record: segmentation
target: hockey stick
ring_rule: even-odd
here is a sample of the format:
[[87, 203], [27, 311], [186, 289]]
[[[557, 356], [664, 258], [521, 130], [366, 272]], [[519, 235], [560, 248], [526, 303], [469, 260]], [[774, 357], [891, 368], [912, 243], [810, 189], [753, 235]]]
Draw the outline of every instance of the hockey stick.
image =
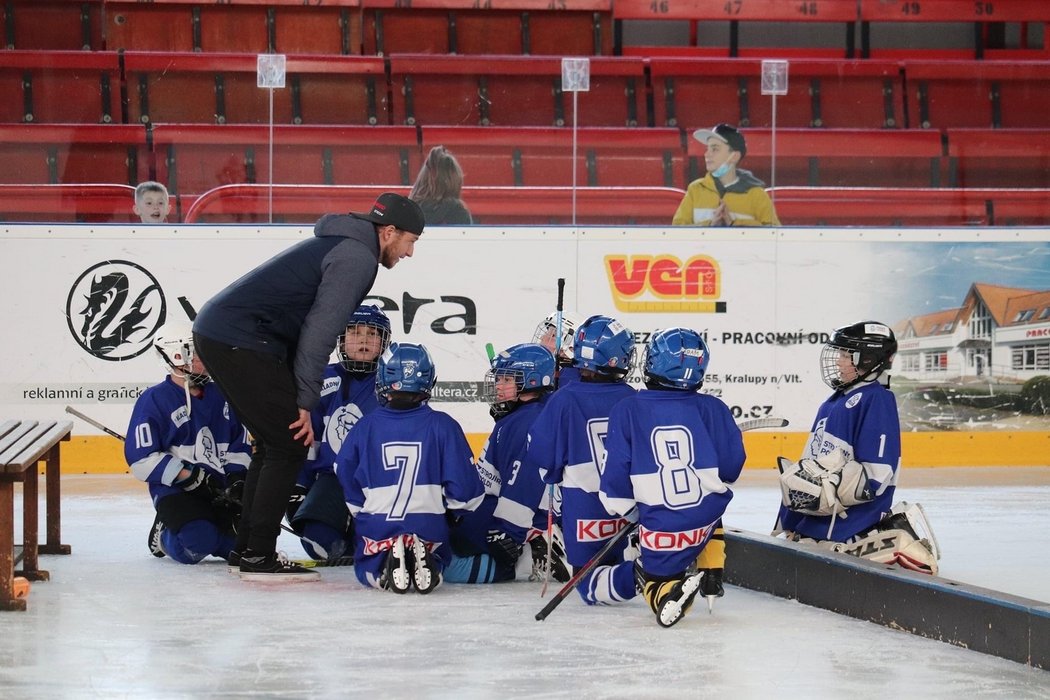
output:
[[196, 317], [197, 313], [193, 306], [185, 296], [181, 296], [177, 298], [187, 316], [190, 321], [194, 321]]
[[[551, 574], [553, 550], [554, 484], [549, 484], [548, 489], [548, 513], [546, 534], [547, 542], [547, 550], [545, 566], [544, 582], [541, 591], [541, 598], [545, 596], [549, 585]], [[563, 320], [564, 286], [565, 278], [557, 278], [557, 292], [555, 342], [555, 370], [554, 384], [557, 388], [560, 373], [559, 362], [562, 342]]]
[[[581, 580], [592, 572], [604, 558], [629, 536], [638, 526], [638, 521], [629, 524], [607, 542], [596, 555], [580, 568], [570, 579], [554, 596], [543, 609], [534, 616], [537, 621], [543, 621], [571, 593]], [[756, 429], [774, 427], [784, 427], [788, 425], [788, 420], [781, 418], [761, 418], [746, 420], [737, 424], [742, 432]]]
[[65, 412], [79, 418], [94, 427], [113, 437], [124, 442], [126, 437], [114, 431], [97, 421], [82, 413], [68, 405], [65, 408]]
[[[81, 419], [87, 423], [109, 435], [123, 442], [126, 441], [126, 437], [120, 434], [88, 416], [67, 405], [64, 411]], [[323, 554], [327, 552], [324, 547], [294, 531], [291, 527], [287, 526], [282, 522], [279, 526], [287, 532], [296, 536], [310, 544], [319, 552]]]

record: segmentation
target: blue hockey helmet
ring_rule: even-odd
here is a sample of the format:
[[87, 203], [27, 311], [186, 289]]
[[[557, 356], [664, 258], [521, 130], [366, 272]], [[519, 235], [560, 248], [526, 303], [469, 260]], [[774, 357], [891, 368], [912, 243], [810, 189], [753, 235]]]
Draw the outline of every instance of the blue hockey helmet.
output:
[[607, 316], [596, 315], [590, 317], [577, 329], [574, 340], [574, 349], [573, 366], [605, 375], [624, 376], [630, 372], [634, 356], [635, 344], [631, 332], [618, 321]]
[[421, 394], [429, 397], [437, 379], [435, 366], [431, 357], [425, 346], [418, 344], [394, 342], [379, 359], [376, 380], [376, 394], [384, 404], [390, 392], [399, 392]]
[[701, 386], [709, 363], [709, 350], [701, 335], [695, 331], [684, 327], [674, 327], [654, 332], [646, 346], [643, 370], [645, 382], [668, 388], [694, 391]]
[[[511, 346], [494, 357], [491, 362], [491, 368], [485, 376], [482, 399], [491, 404], [491, 412], [494, 417], [498, 418], [511, 412], [518, 401], [520, 394], [533, 391], [541, 392], [553, 390], [556, 364], [553, 353], [541, 344], [529, 343]], [[508, 383], [499, 382], [500, 378], [511, 378], [514, 382], [512, 390]]]
[[337, 349], [341, 364], [348, 372], [361, 373], [371, 373], [376, 371], [379, 357], [389, 347], [391, 332], [391, 324], [389, 318], [377, 305], [360, 305], [352, 314], [343, 333], [339, 336]]

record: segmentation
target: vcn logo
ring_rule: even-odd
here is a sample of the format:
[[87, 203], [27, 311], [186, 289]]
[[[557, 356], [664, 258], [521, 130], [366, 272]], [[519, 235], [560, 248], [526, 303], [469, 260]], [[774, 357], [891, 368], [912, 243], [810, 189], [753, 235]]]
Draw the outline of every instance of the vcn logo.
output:
[[166, 318], [166, 301], [159, 283], [151, 273], [135, 263], [121, 260], [113, 260], [96, 264], [84, 271], [72, 286], [67, 299], [66, 314], [69, 330], [80, 346], [93, 356], [109, 361], [122, 361], [141, 355], [149, 346], [155, 332]]

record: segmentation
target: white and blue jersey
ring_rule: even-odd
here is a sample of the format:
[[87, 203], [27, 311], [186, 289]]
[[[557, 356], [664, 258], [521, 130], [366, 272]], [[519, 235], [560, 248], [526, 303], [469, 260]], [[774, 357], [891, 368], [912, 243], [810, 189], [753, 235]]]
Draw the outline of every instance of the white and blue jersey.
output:
[[806, 446], [801, 457], [818, 459], [838, 449], [843, 451], [847, 460], [859, 461], [867, 471], [870, 491], [875, 495], [874, 500], [849, 507], [845, 517], [839, 515], [830, 534], [831, 516], [808, 516], [795, 513], [782, 506], [779, 515], [781, 529], [815, 539], [841, 542], [872, 529], [891, 508], [901, 456], [900, 425], [895, 396], [884, 386], [876, 381], [857, 385], [844, 392], [835, 392], [819, 408]]
[[582, 566], [600, 549], [604, 541], [616, 534], [627, 522], [608, 513], [599, 498], [600, 471], [604, 462], [609, 413], [617, 402], [636, 393], [634, 389], [622, 382], [600, 382], [574, 381], [560, 388], [552, 395], [530, 428], [527, 456], [543, 471], [542, 479], [545, 484], [561, 484], [563, 530], [568, 561], [574, 567]]
[[713, 396], [685, 391], [645, 390], [621, 401], [613, 408], [609, 419], [605, 466], [601, 476], [601, 500], [612, 514], [627, 515], [637, 506], [641, 559], [646, 572], [660, 576], [676, 576], [685, 571], [706, 543], [733, 495], [729, 487], [740, 475], [745, 459], [742, 436], [726, 404]]
[[315, 481], [318, 472], [331, 472], [337, 455], [349, 432], [363, 416], [377, 409], [379, 405], [375, 392], [375, 373], [350, 373], [339, 363], [333, 363], [328, 366], [322, 379], [321, 397], [317, 406], [311, 412], [315, 442], [299, 476], [298, 483], [308, 486]]
[[484, 488], [474, 465], [472, 453], [460, 426], [453, 418], [424, 404], [408, 411], [382, 407], [361, 419], [344, 442], [335, 462], [335, 471], [343, 488], [348, 508], [355, 520], [355, 565], [360, 580], [367, 585], [376, 585], [365, 577], [378, 573], [376, 558], [386, 554], [396, 536], [414, 534], [427, 542], [440, 568], [446, 566], [451, 558], [446, 511], [461, 512], [474, 510], [483, 500]]
[[[486, 499], [476, 513], [465, 517], [467, 521], [475, 520], [475, 514], [488, 512], [490, 517], [489, 526], [507, 533], [519, 544], [524, 544], [535, 532], [545, 530], [547, 517], [546, 488], [542, 480], [540, 467], [527, 457], [528, 433], [550, 394], [540, 399], [520, 404], [514, 411], [498, 420], [482, 451], [477, 464], [478, 470], [486, 487]], [[483, 537], [480, 526], [474, 529]]]
[[172, 485], [182, 469], [200, 465], [221, 476], [246, 470], [251, 458], [251, 451], [246, 430], [232, 412], [215, 384], [201, 386], [201, 396], [190, 396], [191, 411], [187, 410], [185, 390], [169, 378], [146, 390], [135, 403], [124, 448], [126, 460], [134, 476], [148, 483], [154, 505], [165, 496], [183, 491]]

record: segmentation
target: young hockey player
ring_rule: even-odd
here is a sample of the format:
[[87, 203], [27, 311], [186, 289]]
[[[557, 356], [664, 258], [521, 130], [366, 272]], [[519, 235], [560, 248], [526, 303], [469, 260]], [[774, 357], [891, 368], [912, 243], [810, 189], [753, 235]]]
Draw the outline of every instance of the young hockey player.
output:
[[613, 408], [609, 419], [605, 467], [601, 476], [601, 500], [611, 513], [638, 517], [640, 558], [634, 563], [638, 586], [662, 627], [669, 627], [678, 622], [690, 607], [707, 573], [696, 570], [695, 560], [708, 543], [733, 494], [728, 486], [739, 478], [745, 458], [742, 436], [728, 407], [717, 397], [699, 393], [710, 359], [706, 343], [696, 331], [684, 328], [672, 328], [654, 333], [646, 347], [643, 369], [646, 389], [624, 399]]
[[836, 329], [820, 355], [821, 378], [835, 391], [819, 408], [801, 460], [797, 463], [779, 457], [782, 502], [774, 535], [783, 532], [792, 540], [825, 542], [835, 550], [936, 575], [939, 555], [931, 530], [919, 505], [892, 504], [901, 457], [899, 417], [895, 398], [888, 388], [890, 368], [898, 345], [891, 328], [875, 321], [864, 321]]
[[562, 312], [561, 327], [561, 340], [559, 345], [558, 336], [558, 312], [551, 312], [537, 325], [531, 342], [542, 345], [556, 356], [558, 367], [558, 386], [579, 380], [579, 370], [573, 366], [573, 347], [575, 332], [584, 320], [580, 315], [572, 312]]
[[[598, 315], [589, 318], [577, 329], [574, 339], [573, 366], [580, 370], [580, 380], [563, 386], [550, 397], [529, 431], [528, 457], [541, 469], [545, 484], [561, 484], [561, 513], [568, 563], [574, 567], [581, 567], [597, 554], [606, 542], [628, 524], [626, 520], [610, 514], [601, 503], [598, 492], [601, 469], [605, 458], [605, 442], [609, 414], [615, 404], [636, 392], [625, 382], [634, 354], [633, 336], [621, 323], [609, 317]], [[577, 590], [587, 604], [621, 602], [632, 598], [637, 594], [631, 563], [624, 561], [623, 547], [609, 553], [609, 558], [580, 581]]]
[[160, 327], [152, 345], [170, 373], [164, 381], [146, 390], [135, 403], [125, 443], [125, 457], [133, 475], [146, 482], [157, 514], [148, 538], [149, 551], [156, 557], [169, 556], [178, 563], [195, 564], [209, 555], [227, 558], [234, 544], [234, 526], [239, 514], [239, 502], [250, 454], [246, 432], [215, 385], [208, 385], [209, 377], [195, 352], [189, 324], [170, 323]]
[[391, 326], [387, 315], [375, 305], [362, 305], [353, 313], [345, 330], [339, 337], [337, 348], [340, 361], [329, 365], [323, 376], [320, 401], [311, 413], [316, 440], [290, 499], [287, 516], [291, 527], [301, 535], [304, 549], [314, 559], [331, 564], [346, 561], [344, 554], [352, 554], [352, 521], [346, 506], [342, 488], [333, 471], [335, 459], [348, 433], [363, 416], [378, 408], [375, 376], [379, 356], [389, 347]]
[[405, 593], [414, 586], [420, 594], [429, 593], [440, 584], [442, 572], [451, 557], [447, 511], [454, 515], [475, 509], [484, 498], [484, 488], [473, 463], [473, 456], [460, 426], [449, 416], [426, 405], [437, 378], [433, 362], [424, 345], [394, 342], [379, 360], [375, 387], [382, 407], [363, 417], [349, 434], [336, 459], [335, 472], [343, 488], [348, 509], [355, 519], [355, 573], [363, 585]]
[[[546, 488], [542, 482], [539, 468], [528, 459], [526, 452], [528, 430], [539, 413], [547, 396], [555, 389], [555, 359], [551, 351], [538, 344], [519, 344], [506, 349], [493, 358], [490, 369], [485, 378], [485, 396], [497, 421], [482, 451], [476, 466], [486, 489], [486, 498], [476, 510], [465, 515], [452, 531], [452, 546], [456, 555], [445, 573], [447, 582], [488, 583], [515, 579], [515, 568], [524, 544], [529, 540], [543, 542], [544, 546], [533, 547], [533, 562], [546, 564], [546, 548], [542, 534], [547, 522]], [[562, 555], [552, 563], [556, 580], [567, 581], [568, 575], [559, 536], [556, 550]]]

